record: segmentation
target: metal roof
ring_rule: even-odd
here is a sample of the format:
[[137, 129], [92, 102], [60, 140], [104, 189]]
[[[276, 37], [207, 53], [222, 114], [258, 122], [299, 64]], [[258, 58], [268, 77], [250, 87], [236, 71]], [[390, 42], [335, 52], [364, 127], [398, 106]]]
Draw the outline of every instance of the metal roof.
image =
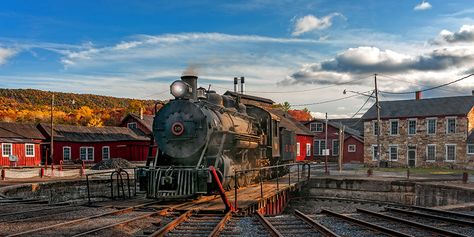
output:
[[[362, 120], [358, 119], [352, 119], [346, 118], [348, 119], [328, 119], [328, 126], [331, 126], [338, 129], [341, 129], [341, 124], [342, 126], [343, 124], [345, 133], [355, 136], [356, 136], [361, 139], [362, 139], [364, 133], [363, 132], [363, 124]], [[304, 123], [309, 124], [315, 122], [325, 123], [325, 119], [315, 119]]]
[[16, 123], [4, 122], [0, 122], [0, 137], [4, 141], [10, 140], [12, 141], [16, 141], [21, 142], [19, 141], [37, 140], [41, 140], [46, 139], [36, 127], [34, 124], [26, 124]]
[[140, 116], [132, 113], [131, 113], [126, 117], [130, 116], [134, 118], [146, 127], [149, 131], [153, 131], [153, 125], [154, 115], [143, 115], [143, 119], [140, 118]]
[[309, 131], [309, 129], [300, 122], [295, 119], [290, 115], [284, 111], [283, 110], [273, 109], [268, 109], [268, 111], [272, 114], [274, 114], [280, 118], [280, 126], [288, 129], [294, 132], [298, 135], [302, 135], [313, 136], [315, 135], [313, 133]]
[[230, 91], [227, 91], [223, 94], [225, 95], [229, 95], [233, 97], [235, 97], [240, 96], [241, 98], [256, 101], [270, 104], [274, 104], [275, 103], [273, 100], [266, 98], [256, 96], [245, 94], [238, 93]]
[[[422, 117], [440, 116], [461, 115], [467, 115], [474, 105], [474, 96], [456, 96], [454, 97], [445, 97], [414, 100], [406, 100], [384, 101], [380, 101], [380, 116], [382, 119], [395, 118]], [[371, 120], [377, 118], [376, 107], [374, 104], [362, 117], [363, 120]]]
[[[70, 125], [54, 125], [54, 140], [57, 141], [82, 142], [102, 142], [125, 141], [149, 141], [150, 139], [139, 131], [130, 129], [126, 127], [113, 127], [109, 126], [99, 127], [74, 126]], [[42, 124], [37, 125], [42, 128], [48, 137], [52, 136], [50, 130], [51, 129], [50, 124], [40, 123]]]

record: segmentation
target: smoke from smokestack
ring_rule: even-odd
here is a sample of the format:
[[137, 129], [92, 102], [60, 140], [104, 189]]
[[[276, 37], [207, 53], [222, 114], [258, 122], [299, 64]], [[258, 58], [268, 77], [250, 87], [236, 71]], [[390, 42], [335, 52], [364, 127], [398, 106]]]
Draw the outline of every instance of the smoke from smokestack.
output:
[[191, 64], [183, 71], [182, 76], [198, 76], [198, 65], [196, 64]]

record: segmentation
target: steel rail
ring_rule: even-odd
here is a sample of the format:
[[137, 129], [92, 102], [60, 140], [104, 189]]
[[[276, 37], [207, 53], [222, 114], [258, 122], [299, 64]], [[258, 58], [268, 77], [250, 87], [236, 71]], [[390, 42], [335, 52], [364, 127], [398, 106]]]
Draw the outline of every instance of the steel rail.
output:
[[127, 213], [132, 211], [135, 209], [146, 206], [154, 204], [160, 202], [158, 201], [152, 201], [154, 202], [150, 202], [141, 204], [123, 209], [117, 210], [112, 211], [95, 215], [81, 218], [55, 224], [38, 228], [25, 231], [8, 235], [6, 237], [19, 236], [34, 233], [54, 228], [63, 226], [80, 222], [105, 216], [117, 214]]
[[405, 214], [428, 218], [445, 221], [463, 225], [474, 226], [474, 222], [470, 221], [462, 220], [454, 218], [446, 217], [442, 216], [423, 213], [395, 208], [386, 207], [385, 209], [389, 211], [391, 211]]
[[146, 236], [150, 237], [161, 237], [168, 233], [169, 231], [173, 229], [180, 224], [186, 221], [195, 211], [196, 210], [188, 210], [188, 211], [184, 213], [177, 218], [172, 221], [165, 226], [158, 230], [154, 232], [149, 235]]
[[391, 236], [412, 237], [414, 236], [412, 235], [406, 234], [395, 230], [384, 227], [380, 225], [375, 224], [348, 216], [331, 211], [326, 209], [322, 209], [321, 212], [341, 219], [345, 220], [363, 227], [368, 228], [374, 231], [383, 233]]
[[283, 235], [267, 220], [260, 212], [256, 212], [256, 215], [261, 224], [269, 231], [271, 236], [274, 237], [283, 237]]
[[44, 207], [36, 208], [28, 210], [23, 211], [19, 211], [7, 213], [4, 213], [0, 214], [0, 217], [2, 217], [14, 215], [23, 214], [32, 212], [43, 211], [57, 209], [72, 207], [74, 206], [68, 205], [63, 205], [61, 206], [54, 206]]
[[465, 213], [457, 212], [453, 211], [441, 210], [433, 208], [424, 207], [416, 206], [410, 206], [410, 208], [415, 209], [421, 210], [424, 211], [433, 212], [443, 214], [451, 215], [455, 215], [459, 217], [466, 218], [474, 219], [474, 215], [469, 214]]
[[378, 217], [384, 219], [386, 219], [402, 223], [432, 232], [440, 234], [446, 236], [465, 237], [469, 236], [465, 235], [447, 230], [442, 229], [432, 226], [400, 218], [387, 215], [360, 208], [357, 208], [357, 211], [363, 213]]
[[225, 225], [227, 222], [232, 216], [233, 212], [229, 211], [221, 220], [216, 226], [213, 230], [208, 236], [209, 237], [215, 237], [219, 236], [220, 232], [224, 229]]
[[341, 236], [337, 234], [325, 226], [313, 219], [306, 215], [300, 211], [299, 210], [295, 210], [295, 216], [299, 218], [311, 226], [325, 237], [339, 237]]

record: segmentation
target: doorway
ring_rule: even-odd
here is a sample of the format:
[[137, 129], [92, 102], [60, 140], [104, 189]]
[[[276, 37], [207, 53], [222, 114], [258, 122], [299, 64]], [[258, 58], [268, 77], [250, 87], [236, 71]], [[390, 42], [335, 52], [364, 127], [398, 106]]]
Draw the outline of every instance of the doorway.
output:
[[409, 168], [413, 168], [416, 167], [416, 146], [412, 145], [409, 145], [408, 147], [407, 156], [407, 160], [408, 166]]

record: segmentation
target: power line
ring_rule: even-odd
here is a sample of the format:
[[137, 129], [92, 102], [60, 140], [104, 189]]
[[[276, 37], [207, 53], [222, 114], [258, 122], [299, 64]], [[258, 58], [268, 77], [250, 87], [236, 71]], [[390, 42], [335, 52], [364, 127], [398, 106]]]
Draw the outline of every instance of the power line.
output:
[[305, 106], [321, 104], [329, 103], [343, 100], [358, 96], [362, 96], [358, 94], [356, 94], [354, 95], [348, 96], [335, 99], [327, 100], [318, 102], [303, 104], [290, 105], [292, 106], [295, 107]]
[[[472, 76], [474, 76], [474, 73], [473, 73], [453, 81], [436, 86], [429, 88], [424, 89], [422, 90], [418, 90], [421, 92], [437, 89], [442, 87], [450, 85], [455, 83], [466, 79]], [[396, 92], [380, 91], [379, 89], [379, 92], [387, 94], [412, 94], [417, 92], [418, 91], [407, 92]]]
[[362, 110], [372, 97], [371, 96], [375, 93], [373, 92], [372, 92], [365, 102], [363, 104], [357, 111], [358, 112], [356, 112], [351, 116], [351, 120], [353, 118]]
[[[393, 75], [381, 74], [376, 74], [382, 77], [388, 78], [391, 79], [402, 82], [404, 82], [415, 85], [420, 86], [421, 86], [425, 87], [426, 85], [421, 84], [414, 82], [409, 81], [404, 79], [394, 77]], [[453, 89], [443, 88], [442, 88], [442, 90], [452, 92], [458, 92], [454, 90]]]

